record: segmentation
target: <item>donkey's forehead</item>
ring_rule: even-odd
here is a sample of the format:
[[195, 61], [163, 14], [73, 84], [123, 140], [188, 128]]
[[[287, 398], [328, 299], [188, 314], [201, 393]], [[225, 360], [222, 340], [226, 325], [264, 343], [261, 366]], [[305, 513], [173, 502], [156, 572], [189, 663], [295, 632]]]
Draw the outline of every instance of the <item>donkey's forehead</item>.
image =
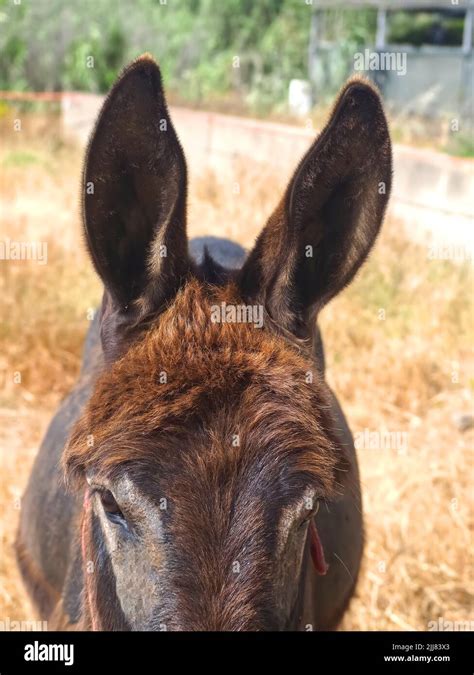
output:
[[[337, 461], [336, 442], [331, 434], [326, 391], [311, 361], [265, 327], [258, 328], [249, 323], [213, 322], [211, 312], [226, 298], [238, 303], [232, 288], [210, 290], [194, 279], [179, 293], [174, 303], [126, 354], [100, 377], [85, 414], [73, 432], [65, 463], [107, 471], [128, 461], [157, 461], [176, 466], [185, 460], [187, 467], [194, 462], [226, 475], [245, 470], [252, 462], [278, 466], [278, 459], [289, 460], [303, 471], [316, 474], [323, 482], [329, 482]], [[93, 443], [84, 444], [84, 436], [93, 437]]]
[[243, 392], [271, 393], [277, 405], [279, 396], [288, 399], [298, 392], [297, 408], [315, 404], [310, 398], [317, 388], [310, 386], [314, 379], [319, 380], [312, 360], [276, 334], [265, 324], [262, 306], [245, 306], [233, 286], [210, 288], [193, 278], [177, 296], [174, 302], [142, 335], [129, 349], [124, 356], [104, 372], [95, 389], [91, 409], [110, 418], [122, 415], [129, 417], [139, 414], [141, 423], [148, 429], [148, 422], [155, 426], [163, 419], [195, 412], [204, 399], [206, 405], [200, 410], [204, 414], [215, 406], [220, 410], [225, 402], [232, 407], [238, 400], [241, 407], [245, 402], [240, 400]]

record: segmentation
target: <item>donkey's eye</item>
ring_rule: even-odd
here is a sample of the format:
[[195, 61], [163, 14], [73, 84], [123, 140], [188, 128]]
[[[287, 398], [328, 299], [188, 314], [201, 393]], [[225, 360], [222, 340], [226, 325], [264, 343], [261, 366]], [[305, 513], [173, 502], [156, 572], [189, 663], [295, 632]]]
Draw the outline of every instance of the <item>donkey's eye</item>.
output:
[[119, 520], [124, 520], [124, 517], [111, 491], [109, 490], [101, 490], [99, 493], [100, 499], [105, 512], [109, 519], [116, 523]]

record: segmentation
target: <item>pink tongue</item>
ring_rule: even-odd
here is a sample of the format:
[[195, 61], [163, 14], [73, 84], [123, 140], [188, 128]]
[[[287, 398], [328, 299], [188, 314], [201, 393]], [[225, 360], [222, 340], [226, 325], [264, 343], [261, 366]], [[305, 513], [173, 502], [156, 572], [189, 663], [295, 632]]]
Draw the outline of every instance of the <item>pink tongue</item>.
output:
[[324, 552], [314, 521], [311, 520], [309, 529], [310, 539], [310, 550], [313, 563], [317, 574], [324, 575], [328, 572], [328, 565], [325, 560]]

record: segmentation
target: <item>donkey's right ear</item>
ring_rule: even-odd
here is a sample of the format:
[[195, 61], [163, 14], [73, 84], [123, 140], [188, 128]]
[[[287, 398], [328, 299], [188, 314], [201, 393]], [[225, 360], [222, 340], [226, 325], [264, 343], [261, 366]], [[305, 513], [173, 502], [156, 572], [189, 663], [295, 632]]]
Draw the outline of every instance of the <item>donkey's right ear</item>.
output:
[[186, 230], [186, 197], [187, 175], [185, 158], [168, 113], [158, 65], [146, 54], [127, 67], [112, 89], [103, 106], [89, 145], [84, 171], [83, 215], [87, 244], [95, 267], [105, 286], [108, 308], [121, 315], [121, 323], [131, 320], [139, 313], [145, 314], [156, 309], [176, 292], [189, 270]]

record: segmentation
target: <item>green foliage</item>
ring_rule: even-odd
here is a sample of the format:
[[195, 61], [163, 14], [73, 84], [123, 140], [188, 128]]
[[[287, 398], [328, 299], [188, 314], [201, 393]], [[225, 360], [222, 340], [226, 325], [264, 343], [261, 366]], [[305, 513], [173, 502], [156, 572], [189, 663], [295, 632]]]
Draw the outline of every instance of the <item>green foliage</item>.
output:
[[357, 47], [373, 43], [376, 30], [376, 11], [373, 9], [337, 9], [327, 11], [324, 15], [324, 33], [325, 39], [336, 45], [342, 41], [345, 43], [350, 42], [352, 46]]
[[37, 154], [31, 152], [21, 151], [15, 152], [10, 152], [3, 158], [2, 163], [4, 167], [23, 167], [28, 166], [32, 164], [37, 164], [41, 162], [41, 160]]
[[[93, 92], [106, 92], [124, 64], [148, 50], [158, 59], [168, 86], [182, 99], [197, 103], [233, 92], [253, 107], [264, 110], [285, 103], [289, 81], [296, 77], [307, 77], [307, 62], [309, 30], [312, 7], [301, 0], [204, 0], [120, 0], [83, 0], [75, 4], [62, 0], [25, 0], [17, 5], [11, 0], [0, 0], [0, 88], [23, 90], [52, 90], [75, 89]], [[373, 12], [353, 12], [337, 27], [348, 44], [359, 44], [373, 29]]]
[[463, 17], [450, 17], [434, 12], [396, 12], [390, 17], [388, 34], [390, 43], [399, 44], [411, 44], [418, 46], [425, 44], [442, 44], [452, 46], [458, 46], [462, 43], [463, 27]]
[[468, 132], [459, 132], [451, 134], [451, 135], [445, 149], [449, 154], [466, 158], [474, 158], [474, 138], [472, 133]]
[[64, 89], [108, 91], [123, 63], [123, 58], [126, 48], [126, 40], [122, 28], [116, 24], [112, 24], [104, 34], [97, 29], [93, 30], [87, 40], [76, 39], [71, 44], [65, 60], [65, 73], [62, 82]]

